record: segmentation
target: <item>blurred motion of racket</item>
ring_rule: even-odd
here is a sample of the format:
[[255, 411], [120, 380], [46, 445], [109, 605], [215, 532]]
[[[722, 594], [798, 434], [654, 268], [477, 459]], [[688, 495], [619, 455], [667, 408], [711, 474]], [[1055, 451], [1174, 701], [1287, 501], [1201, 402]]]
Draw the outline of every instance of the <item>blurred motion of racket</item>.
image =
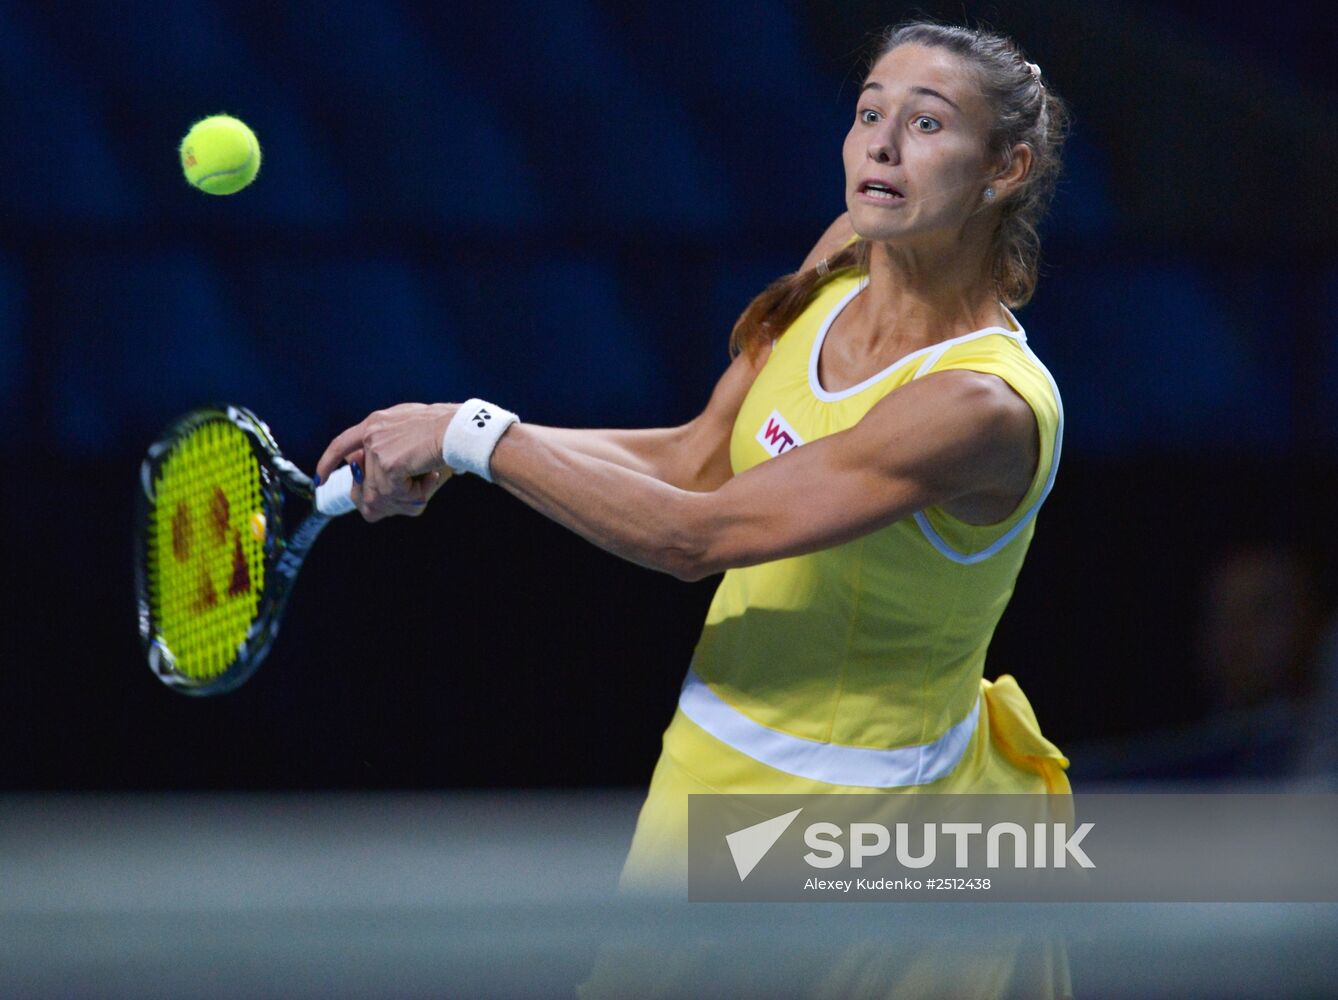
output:
[[[222, 405], [190, 411], [173, 422], [149, 449], [141, 467], [136, 529], [136, 581], [139, 629], [153, 674], [179, 692], [195, 695], [216, 695], [236, 689], [255, 672], [273, 644], [292, 585], [310, 548], [331, 518], [353, 510], [351, 468], [343, 466], [319, 487], [281, 453], [268, 427], [255, 414], [240, 406]], [[285, 531], [283, 517], [285, 494], [313, 502], [312, 508], [290, 533]]]

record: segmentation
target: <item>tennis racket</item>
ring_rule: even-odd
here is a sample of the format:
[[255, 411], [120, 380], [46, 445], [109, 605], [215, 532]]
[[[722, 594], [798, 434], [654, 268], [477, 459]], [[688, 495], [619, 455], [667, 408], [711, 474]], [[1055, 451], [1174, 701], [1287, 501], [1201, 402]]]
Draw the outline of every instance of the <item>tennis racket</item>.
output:
[[[192, 695], [216, 695], [236, 689], [256, 671], [274, 642], [289, 594], [306, 555], [330, 519], [353, 510], [351, 469], [345, 465], [314, 491], [311, 479], [282, 455], [268, 427], [253, 413], [240, 406], [224, 405], [193, 410], [173, 422], [149, 449], [141, 467], [136, 539], [136, 579], [139, 629], [152, 673], [175, 690]], [[290, 534], [284, 531], [283, 508], [286, 493], [315, 503]]]

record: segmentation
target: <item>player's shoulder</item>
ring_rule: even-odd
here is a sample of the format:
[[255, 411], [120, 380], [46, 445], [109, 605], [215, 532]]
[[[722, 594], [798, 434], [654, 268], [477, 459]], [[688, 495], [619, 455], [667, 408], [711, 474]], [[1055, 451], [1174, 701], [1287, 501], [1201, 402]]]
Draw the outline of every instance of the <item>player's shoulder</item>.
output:
[[1014, 387], [1011, 381], [998, 372], [971, 368], [950, 367], [935, 371], [911, 384], [919, 384], [926, 397], [932, 397], [935, 405], [960, 416], [968, 417], [974, 423], [1004, 427], [1021, 423], [1025, 427], [1035, 426], [1031, 405]]
[[1029, 345], [1025, 332], [1019, 326], [1015, 331], [999, 327], [945, 346], [926, 364], [922, 374], [952, 370], [970, 370], [992, 374], [1007, 382], [1018, 392], [1027, 397], [1050, 398], [1057, 406], [1059, 393], [1055, 380], [1042, 360]]

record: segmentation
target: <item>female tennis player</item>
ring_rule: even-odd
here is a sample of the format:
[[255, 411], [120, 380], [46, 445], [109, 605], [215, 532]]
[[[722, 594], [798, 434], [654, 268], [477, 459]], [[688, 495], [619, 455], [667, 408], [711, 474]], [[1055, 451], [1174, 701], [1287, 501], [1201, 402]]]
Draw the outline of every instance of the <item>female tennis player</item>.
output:
[[624, 885], [652, 884], [685, 871], [687, 795], [711, 792], [1069, 792], [1065, 758], [1040, 732], [1028, 702], [1013, 678], [984, 679], [986, 649], [1012, 591], [1059, 462], [1063, 419], [1059, 393], [1011, 309], [1029, 302], [1037, 279], [1037, 223], [1053, 192], [1067, 116], [1064, 105], [1012, 41], [995, 34], [915, 22], [890, 30], [861, 90], [843, 150], [846, 208], [795, 273], [776, 282], [749, 305], [732, 332], [733, 358], [701, 415], [682, 427], [652, 430], [569, 430], [529, 425], [493, 403], [405, 404], [372, 414], [334, 439], [317, 466], [326, 477], [345, 459], [365, 472], [354, 499], [366, 519], [417, 513], [452, 471], [478, 473], [609, 552], [688, 581], [724, 572], [695, 651], [624, 869]]

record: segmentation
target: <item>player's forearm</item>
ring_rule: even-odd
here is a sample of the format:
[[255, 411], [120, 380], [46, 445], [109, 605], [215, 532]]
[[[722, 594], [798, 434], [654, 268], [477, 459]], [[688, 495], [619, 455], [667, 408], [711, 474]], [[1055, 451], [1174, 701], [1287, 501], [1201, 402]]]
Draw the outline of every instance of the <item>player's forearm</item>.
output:
[[699, 578], [701, 525], [709, 495], [685, 491], [636, 469], [560, 444], [551, 429], [520, 423], [507, 430], [491, 456], [490, 471], [495, 482], [537, 511], [573, 531], [604, 550], [638, 564], [685, 579]]
[[678, 459], [684, 428], [632, 429], [580, 429], [552, 427], [526, 423], [529, 432], [541, 441], [629, 469], [673, 485], [685, 487]]

